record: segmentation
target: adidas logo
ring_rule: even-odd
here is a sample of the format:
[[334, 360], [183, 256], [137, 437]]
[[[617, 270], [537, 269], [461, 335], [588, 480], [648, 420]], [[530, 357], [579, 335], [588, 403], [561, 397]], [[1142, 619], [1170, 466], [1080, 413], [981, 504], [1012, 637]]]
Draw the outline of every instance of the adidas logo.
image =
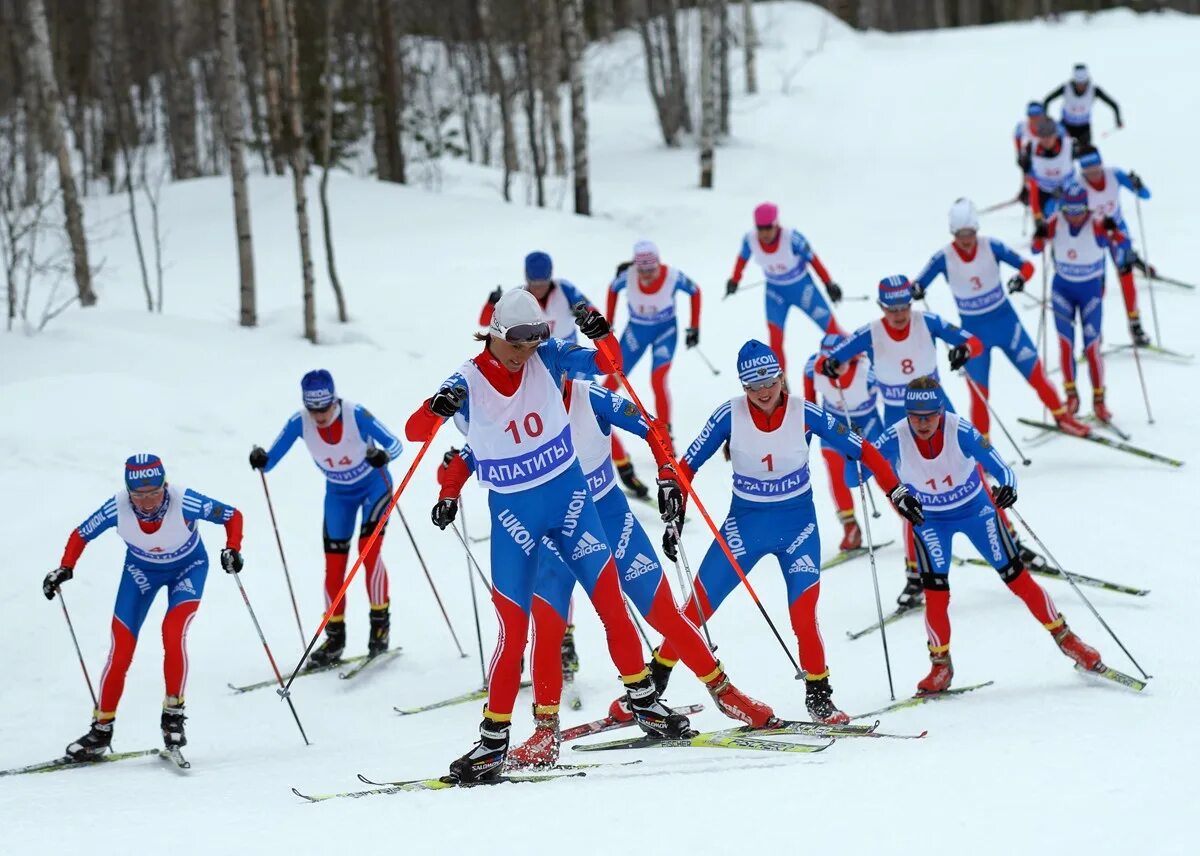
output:
[[190, 579], [190, 577], [186, 577], [171, 589], [171, 594], [182, 592], [185, 592], [189, 594], [196, 595], [196, 592]]
[[1037, 357], [1036, 352], [1026, 347], [1021, 349], [1018, 353], [1015, 361], [1019, 363]]
[[659, 568], [658, 562], [639, 552], [633, 560], [625, 574], [625, 581], [630, 582], [647, 573], [649, 573]]
[[584, 557], [593, 553], [607, 549], [606, 544], [593, 536], [590, 532], [585, 530], [580, 537], [579, 542], [573, 552], [571, 557], [573, 561], [577, 561]]
[[786, 574], [805, 573], [817, 573], [818, 571], [811, 558], [805, 554], [797, 558], [788, 568]]

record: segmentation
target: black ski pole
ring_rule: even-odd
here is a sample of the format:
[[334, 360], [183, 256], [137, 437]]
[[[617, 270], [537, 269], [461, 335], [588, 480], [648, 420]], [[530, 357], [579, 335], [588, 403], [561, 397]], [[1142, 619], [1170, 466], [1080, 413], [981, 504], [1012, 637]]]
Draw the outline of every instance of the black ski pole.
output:
[[[705, 638], [711, 651], [717, 650], [709, 631], [704, 607], [699, 600], [685, 552], [682, 546], [681, 532], [673, 522], [667, 525], [674, 533], [679, 561], [675, 563], [676, 573], [680, 577], [681, 593], [685, 597], [690, 595], [691, 599], [695, 602]], [[684, 589], [684, 579], [686, 579], [687, 590]]]
[[77, 638], [65, 601], [61, 587], [56, 592], [59, 599], [61, 608], [68, 627], [87, 686], [93, 702], [93, 706], [95, 710], [99, 711], [99, 705]]
[[[456, 524], [452, 523], [452, 527], [462, 543], [468, 560], [467, 568], [470, 593], [476, 631], [481, 675], [481, 689], [488, 689], [488, 676], [485, 662], [480, 619], [475, 584], [475, 580], [472, 570], [473, 559], [466, 539]], [[463, 517], [463, 529], [466, 529], [466, 519], [464, 511]], [[459, 503], [460, 511], [463, 511], [463, 504], [460, 496]]]
[[[1148, 250], [1140, 201], [1140, 197], [1135, 194], [1135, 204], [1142, 247], [1143, 259], [1146, 271], [1154, 270], [1149, 263]], [[1158, 347], [1162, 347], [1162, 343], [1158, 317], [1156, 307], [1154, 277], [1147, 277], [1147, 287], [1149, 292], [1153, 322], [1155, 329], [1155, 343]]]
[[272, 502], [264, 472], [260, 468], [259, 472], [279, 553], [301, 640], [302, 647], [306, 641], [295, 595], [292, 581], [290, 575]]
[[397, 512], [409, 538], [419, 562], [426, 577], [442, 615], [455, 643], [461, 658], [467, 657], [460, 643], [429, 570], [416, 542], [414, 535], [401, 509], [397, 506]]
[[987, 398], [966, 372], [962, 369], [961, 373], [974, 394], [983, 401], [992, 418], [1000, 428], [1021, 459], [1023, 465], [1029, 466], [1032, 462], [1023, 452], [1013, 437], [997, 414]]

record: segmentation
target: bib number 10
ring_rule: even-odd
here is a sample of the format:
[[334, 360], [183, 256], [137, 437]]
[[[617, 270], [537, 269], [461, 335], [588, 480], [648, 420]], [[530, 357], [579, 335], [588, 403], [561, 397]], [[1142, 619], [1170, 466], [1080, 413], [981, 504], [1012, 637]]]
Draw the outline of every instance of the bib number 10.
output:
[[544, 427], [540, 417], [536, 412], [531, 412], [524, 417], [519, 427], [516, 420], [510, 420], [504, 430], [511, 433], [515, 443], [519, 445], [523, 442], [521, 428], [524, 428], [524, 436], [530, 438], [538, 437], [543, 433]]

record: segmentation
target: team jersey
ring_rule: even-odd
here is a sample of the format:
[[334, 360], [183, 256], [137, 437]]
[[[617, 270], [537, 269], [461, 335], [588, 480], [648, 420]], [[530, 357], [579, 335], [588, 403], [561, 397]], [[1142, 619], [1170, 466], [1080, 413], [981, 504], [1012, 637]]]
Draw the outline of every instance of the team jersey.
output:
[[371, 467], [365, 460], [365, 454], [372, 445], [382, 448], [391, 460], [395, 460], [402, 452], [402, 442], [361, 405], [339, 398], [338, 405], [341, 409], [338, 419], [342, 422], [340, 438], [337, 443], [329, 443], [322, 438], [313, 418], [305, 409], [292, 415], [268, 451], [268, 460], [263, 472], [269, 472], [288, 452], [297, 439], [303, 439], [315, 463], [330, 484], [347, 485], [357, 483], [366, 477]]
[[784, 286], [796, 284], [805, 276], [807, 267], [812, 261], [813, 253], [805, 237], [795, 229], [788, 227], [781, 227], [781, 232], [773, 251], [769, 252], [764, 248], [755, 231], [748, 232], [744, 237], [739, 253], [739, 259], [747, 261], [752, 258], [763, 270], [766, 281], [771, 285]]
[[1029, 144], [1027, 150], [1030, 176], [1034, 179], [1040, 191], [1048, 193], [1058, 192], [1075, 178], [1074, 163], [1071, 144], [1064, 134], [1060, 133], [1058, 151], [1054, 154], [1043, 152], [1036, 139]]
[[1007, 296], [1001, 283], [999, 262], [1003, 262], [1020, 270], [1026, 263], [1020, 256], [997, 239], [979, 236], [975, 252], [971, 260], [964, 260], [954, 245], [950, 244], [935, 253], [917, 277], [916, 282], [926, 289], [939, 274], [946, 277], [961, 315], [982, 315], [1007, 302]]
[[1064, 123], [1078, 126], [1090, 123], [1092, 109], [1096, 98], [1096, 85], [1089, 80], [1083, 92], [1079, 94], [1069, 81], [1064, 87], [1062, 95], [1063, 102], [1061, 118]]
[[[835, 387], [832, 380], [822, 373], [815, 372], [815, 366], [820, 354], [812, 354], [805, 363], [803, 373], [805, 378], [813, 384], [814, 391], [821, 396], [820, 403], [824, 409], [844, 419], [847, 410], [852, 421], [875, 414], [879, 395], [879, 389], [874, 367], [864, 360], [856, 363], [846, 363], [849, 367], [849, 384], [846, 388]], [[845, 411], [842, 406], [843, 399], [846, 406]]]
[[[1073, 230], [1063, 213], [1058, 211], [1048, 225], [1048, 239], [1057, 277], [1071, 282], [1087, 282], [1103, 276], [1105, 264], [1105, 251], [1110, 242], [1107, 234], [1098, 220], [1090, 219], [1080, 226], [1077, 231]], [[1043, 244], [1039, 241], [1033, 250], [1039, 253]]]
[[1109, 167], [1104, 167], [1102, 186], [1098, 189], [1085, 177], [1081, 184], [1086, 189], [1088, 197], [1088, 206], [1095, 216], [1101, 218], [1110, 217], [1122, 225], [1124, 220], [1120, 205], [1119, 192], [1122, 187], [1136, 193], [1143, 199], [1150, 199], [1149, 190], [1143, 185], [1140, 190], [1136, 189], [1130, 176], [1122, 170]]
[[945, 412], [939, 429], [942, 433], [942, 448], [934, 458], [926, 458], [920, 451], [907, 419], [892, 424], [873, 444], [895, 467], [898, 476], [921, 502], [926, 516], [956, 509], [974, 499], [984, 488], [977, 464], [1003, 485], [1016, 488], [1016, 476], [987, 440], [966, 420], [954, 413]]
[[639, 282], [636, 269], [632, 266], [621, 272], [610, 285], [610, 304], [621, 291], [626, 291], [631, 323], [643, 325], [659, 324], [675, 320], [676, 315], [675, 304], [675, 294], [680, 292], [693, 296], [699, 294], [699, 287], [679, 269], [663, 265], [662, 283], [652, 294], [643, 291]]
[[193, 553], [200, 544], [200, 537], [195, 525], [198, 520], [221, 524], [227, 524], [238, 511], [234, 508], [190, 489], [168, 485], [166, 492], [167, 507], [160, 524], [152, 534], [142, 530], [126, 491], [122, 489], [77, 527], [76, 532], [84, 542], [90, 542], [109, 529], [116, 527], [130, 554], [144, 563], [152, 565], [174, 563]]

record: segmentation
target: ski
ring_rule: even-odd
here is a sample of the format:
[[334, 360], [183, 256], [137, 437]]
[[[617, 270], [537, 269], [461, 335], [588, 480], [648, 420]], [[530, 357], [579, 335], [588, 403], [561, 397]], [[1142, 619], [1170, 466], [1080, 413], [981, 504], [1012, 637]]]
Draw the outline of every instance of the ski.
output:
[[[472, 701], [482, 700], [488, 698], [488, 688], [483, 688], [449, 698], [413, 708], [404, 708], [396, 707], [392, 708], [400, 715], [412, 715]], [[522, 681], [520, 685], [522, 689], [532, 687], [531, 681]]]
[[935, 693], [920, 695], [916, 695], [906, 699], [902, 699], [879, 709], [851, 717], [851, 719], [861, 719], [873, 717], [883, 714], [913, 707], [931, 701], [937, 701], [971, 692], [978, 689], [992, 685], [995, 682], [990, 680], [986, 682], [959, 688], [954, 688]]
[[1103, 664], [1097, 670], [1088, 670], [1076, 664], [1075, 669], [1084, 674], [1106, 679], [1139, 692], [1143, 691], [1146, 687], [1147, 683]]
[[644, 496], [638, 494], [624, 487], [623, 491], [629, 499], [638, 501], [653, 508], [656, 512], [658, 510], [657, 497], [652, 497], [648, 494]]
[[[1115, 440], [1092, 433], [1086, 436], [1076, 438], [1102, 445], [1174, 467], [1181, 467], [1185, 464], [1181, 461]], [[1054, 425], [1018, 416], [1018, 421], [1023, 424], [1048, 431], [1052, 431], [1071, 437], [1076, 437]]]
[[812, 753], [822, 751], [835, 743], [832, 738], [826, 743], [817, 745], [792, 743], [731, 734], [718, 731], [697, 734], [686, 738], [660, 738], [646, 736], [616, 740], [595, 744], [572, 746], [574, 751], [606, 751], [627, 749], [670, 748], [700, 748], [733, 749], [787, 753]]
[[[888, 626], [911, 612], [917, 612], [924, 608], [922, 603], [921, 605], [905, 607], [897, 607], [893, 612], [886, 615], [883, 621], [883, 626]], [[847, 631], [847, 637], [852, 640], [858, 639], [880, 629], [881, 624], [877, 621], [867, 627], [857, 631]]]
[[372, 657], [368, 657], [354, 664], [344, 672], [339, 672], [338, 677], [343, 680], [348, 680], [353, 678], [359, 674], [365, 669], [375, 663], [383, 663], [391, 660], [403, 652], [399, 646], [388, 650]]
[[[1197, 285], [1172, 278], [1163, 276], [1154, 271], [1148, 278], [1160, 282], [1189, 290], [1197, 290]], [[1146, 273], [1143, 269], [1144, 275]]]
[[573, 710], [582, 710], [583, 702], [578, 689], [575, 684], [573, 672], [564, 672], [563, 699], [567, 707]]
[[1011, 198], [1001, 202], [992, 204], [979, 210], [978, 214], [987, 214], [1020, 203], [1020, 193]]
[[[564, 729], [561, 733], [561, 739], [564, 743], [587, 736], [636, 725], [636, 721], [631, 719], [623, 721], [607, 716], [601, 719]], [[688, 705], [673, 709], [677, 713], [689, 716], [703, 711], [703, 705]]]
[[[1158, 346], [1154, 345], [1146, 345], [1138, 349], [1144, 352], [1185, 362], [1190, 362], [1194, 359], [1194, 355], [1176, 351]], [[1105, 350], [1102, 355], [1106, 356], [1126, 352], [1130, 352], [1133, 348], [1133, 344], [1121, 344]], [[1082, 361], [1083, 357], [1079, 359]]]
[[738, 733], [769, 736], [774, 735], [793, 734], [810, 735], [826, 737], [856, 737], [902, 739], [921, 739], [927, 736], [928, 732], [924, 730], [917, 734], [895, 734], [878, 732], [879, 720], [868, 726], [858, 726], [849, 724], [839, 725], [831, 725], [806, 721], [794, 721], [782, 720], [778, 723], [761, 728], [754, 728], [747, 726], [737, 729]]
[[172, 749], [164, 749], [158, 750], [158, 756], [162, 759], [172, 764], [177, 768], [181, 770], [187, 770], [191, 768], [191, 763], [185, 759], [181, 752], [177, 747]]
[[553, 781], [560, 779], [586, 776], [584, 770], [556, 775], [552, 774], [521, 776], [501, 776], [497, 778], [473, 783], [466, 783], [450, 780], [446, 777], [400, 782], [388, 786], [357, 791], [322, 794], [305, 794], [294, 788], [290, 789], [297, 796], [312, 803], [343, 798], [355, 799], [369, 796], [418, 791], [437, 791], [458, 788], [470, 788], [512, 783], [537, 783]]
[[160, 750], [153, 749], [105, 754], [92, 760], [82, 761], [77, 761], [65, 756], [54, 760], [0, 771], [0, 777], [21, 774], [51, 772], [68, 769], [92, 766], [102, 763], [106, 763], [145, 757], [158, 754]]
[[[866, 555], [868, 551], [865, 547], [862, 547], [849, 550], [843, 550], [836, 554], [828, 560], [822, 561], [821, 570], [827, 570], [832, 567], [839, 565], [860, 557]], [[881, 549], [894, 543], [894, 539], [881, 542], [873, 546], [876, 553]]]
[[[296, 677], [301, 677], [333, 670], [362, 662], [368, 659], [368, 655], [365, 654], [342, 659], [325, 665], [302, 669]], [[268, 687], [278, 687], [278, 679], [272, 678], [250, 684], [238, 686], [231, 683], [226, 683], [230, 690], [237, 694], [248, 692]]]
[[1081, 420], [1100, 429], [1110, 431], [1114, 434], [1121, 440], [1126, 442], [1132, 439], [1132, 435], [1124, 431], [1113, 423], [1100, 420], [1093, 415], [1087, 415]]
[[[505, 766], [505, 773], [520, 776], [531, 774], [550, 774], [558, 772], [571, 772], [608, 767], [630, 766], [642, 763], [642, 758], [617, 762], [576, 763], [572, 764], [557, 764], [547, 767], [521, 767]], [[356, 778], [363, 784], [374, 787], [393, 787], [411, 784], [411, 781], [377, 781], [359, 773]]]
[[[1070, 572], [1070, 576], [1076, 583], [1115, 592], [1137, 596], [1147, 596], [1151, 590], [1120, 584], [1097, 578]], [[1066, 579], [1066, 574], [1060, 569], [1046, 564], [1035, 566], [1027, 566], [1026, 570], [1035, 575], [1049, 578]], [[959, 566], [967, 564], [991, 568], [991, 564], [979, 557], [964, 558], [953, 555], [952, 561]]]

